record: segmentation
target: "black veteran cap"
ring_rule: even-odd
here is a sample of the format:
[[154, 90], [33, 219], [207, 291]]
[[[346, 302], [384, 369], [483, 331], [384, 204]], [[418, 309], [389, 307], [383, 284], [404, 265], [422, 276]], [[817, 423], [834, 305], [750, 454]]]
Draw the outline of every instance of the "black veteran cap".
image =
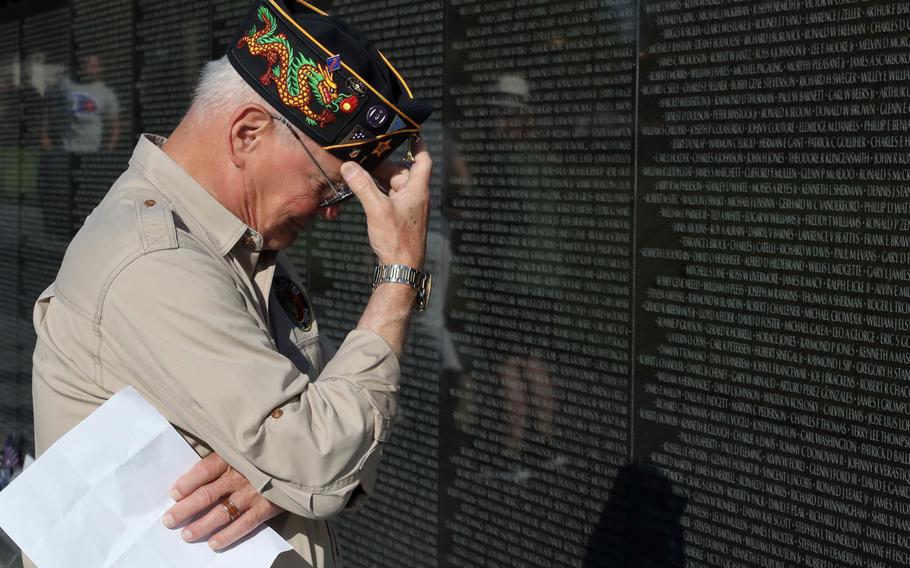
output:
[[281, 113], [327, 151], [341, 159], [354, 161], [370, 171], [404, 141], [418, 134], [422, 122], [433, 112], [428, 104], [414, 99], [402, 76], [380, 52], [359, 32], [340, 19], [333, 17], [302, 1], [258, 0], [241, 26], [239, 38], [228, 46], [228, 58], [239, 74]]

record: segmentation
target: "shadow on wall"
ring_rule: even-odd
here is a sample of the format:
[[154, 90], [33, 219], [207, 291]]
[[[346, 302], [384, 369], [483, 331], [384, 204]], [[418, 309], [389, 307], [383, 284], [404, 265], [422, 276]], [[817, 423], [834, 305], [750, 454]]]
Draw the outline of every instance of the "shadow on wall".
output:
[[671, 482], [654, 466], [645, 464], [629, 464], [620, 469], [604, 509], [588, 543], [584, 568], [615, 568], [619, 567], [640, 568], [667, 568], [684, 567], [684, 535], [680, 520], [688, 500], [678, 493]]

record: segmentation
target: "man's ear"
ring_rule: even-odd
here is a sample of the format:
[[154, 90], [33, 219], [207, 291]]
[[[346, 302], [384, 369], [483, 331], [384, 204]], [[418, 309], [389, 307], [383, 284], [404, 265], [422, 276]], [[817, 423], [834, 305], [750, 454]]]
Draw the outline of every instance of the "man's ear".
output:
[[237, 109], [231, 117], [228, 149], [229, 147], [230, 161], [238, 168], [242, 168], [250, 154], [263, 147], [263, 136], [274, 127], [271, 115], [265, 108], [257, 104], [247, 104]]

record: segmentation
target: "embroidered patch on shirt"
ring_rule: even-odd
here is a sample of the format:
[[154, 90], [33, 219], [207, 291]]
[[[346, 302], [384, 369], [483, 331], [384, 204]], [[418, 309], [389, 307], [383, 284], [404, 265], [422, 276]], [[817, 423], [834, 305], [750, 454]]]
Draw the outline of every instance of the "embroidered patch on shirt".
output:
[[313, 312], [309, 301], [306, 295], [290, 280], [282, 276], [277, 276], [274, 282], [276, 297], [291, 321], [302, 331], [308, 331], [312, 328], [313, 318]]

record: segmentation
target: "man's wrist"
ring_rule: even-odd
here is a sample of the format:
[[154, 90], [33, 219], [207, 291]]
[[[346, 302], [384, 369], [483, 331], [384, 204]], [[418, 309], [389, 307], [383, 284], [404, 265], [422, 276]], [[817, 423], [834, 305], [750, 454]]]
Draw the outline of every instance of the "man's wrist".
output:
[[381, 264], [374, 269], [372, 280], [372, 288], [374, 289], [383, 284], [398, 284], [413, 290], [416, 295], [416, 311], [423, 311], [427, 308], [432, 285], [432, 280], [430, 275], [411, 266], [400, 264]]
[[399, 255], [390, 255], [388, 258], [378, 257], [379, 265], [403, 265], [422, 271], [424, 263], [424, 255], [401, 254]]

